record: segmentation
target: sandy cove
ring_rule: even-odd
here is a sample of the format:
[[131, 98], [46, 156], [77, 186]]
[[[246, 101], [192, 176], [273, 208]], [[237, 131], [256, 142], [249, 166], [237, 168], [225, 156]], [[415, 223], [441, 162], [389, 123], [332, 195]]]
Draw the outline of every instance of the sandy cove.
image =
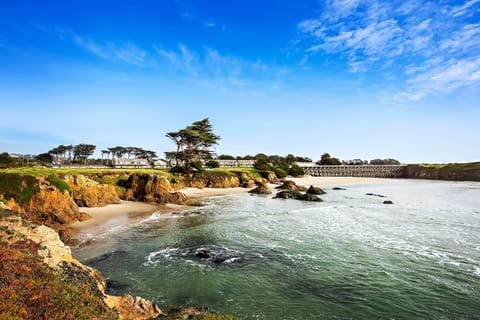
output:
[[[103, 207], [89, 208], [81, 207], [80, 211], [88, 213], [92, 218], [86, 221], [74, 223], [71, 227], [76, 230], [76, 236], [73, 238], [84, 238], [93, 235], [103, 234], [112, 230], [118, 230], [132, 226], [140, 222], [155, 213], [166, 214], [191, 208], [190, 206], [169, 204], [163, 205], [139, 202], [127, 201], [121, 201], [121, 204], [114, 204]], [[387, 179], [373, 178], [345, 177], [305, 177], [301, 178], [287, 178], [297, 184], [307, 187], [311, 185], [320, 187], [329, 186], [347, 186], [355, 184], [377, 183], [385, 181]], [[223, 196], [243, 193], [247, 193], [250, 189], [238, 187], [234, 188], [185, 188], [181, 190], [190, 198], [201, 198], [217, 196]], [[276, 185], [269, 185], [273, 189]]]

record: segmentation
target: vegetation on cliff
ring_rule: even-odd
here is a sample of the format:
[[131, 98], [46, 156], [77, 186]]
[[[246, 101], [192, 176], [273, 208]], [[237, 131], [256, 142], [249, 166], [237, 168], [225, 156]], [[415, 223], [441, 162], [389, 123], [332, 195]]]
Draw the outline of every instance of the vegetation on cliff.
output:
[[470, 163], [441, 164], [417, 164], [407, 165], [404, 169], [402, 177], [406, 178], [429, 179], [449, 180], [466, 181], [480, 181], [480, 162], [474, 162]]
[[[76, 264], [64, 261], [56, 267], [52, 264], [48, 264], [40, 253], [45, 250], [43, 243], [50, 240], [48, 233], [42, 234], [38, 227], [19, 217], [18, 213], [0, 208], [0, 277], [1, 281], [0, 292], [0, 319], [118, 319], [118, 315], [113, 312], [107, 305], [104, 300], [97, 281], [93, 275], [88, 273], [88, 268], [83, 269]], [[29, 237], [32, 232], [41, 235], [34, 241]], [[45, 256], [50, 256], [54, 253], [49, 251]], [[55, 256], [48, 261], [55, 261]]]

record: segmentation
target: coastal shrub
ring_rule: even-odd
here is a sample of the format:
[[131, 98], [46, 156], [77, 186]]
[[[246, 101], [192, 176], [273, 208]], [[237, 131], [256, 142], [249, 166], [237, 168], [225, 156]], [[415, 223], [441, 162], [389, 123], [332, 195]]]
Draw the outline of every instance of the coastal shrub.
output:
[[4, 195], [4, 199], [7, 200], [11, 198], [15, 199], [17, 203], [22, 204], [29, 202], [32, 196], [39, 191], [38, 181], [35, 177], [27, 175], [14, 174], [6, 173], [0, 173], [0, 194]]
[[278, 167], [274, 167], [273, 170], [273, 171], [278, 178], [283, 178], [287, 177], [288, 173], [287, 171], [282, 168]]
[[46, 179], [48, 181], [53, 185], [59, 190], [60, 190], [63, 194], [65, 190], [72, 194], [72, 190], [68, 183], [62, 179], [57, 176], [52, 174], [53, 175], [49, 175]]
[[194, 161], [191, 163], [191, 167], [199, 171], [203, 171], [204, 170], [203, 165], [201, 161]]
[[292, 176], [297, 177], [305, 175], [305, 173], [304, 169], [295, 164], [294, 164], [289, 168], [288, 173], [288, 174]]
[[185, 174], [186, 172], [186, 170], [180, 166], [176, 166], [172, 167], [169, 171], [170, 173], [175, 174]]
[[22, 240], [9, 245], [5, 243], [0, 244], [0, 277], [1, 281], [0, 292], [0, 319], [91, 319], [118, 319], [117, 315], [113, 314], [105, 304], [94, 281], [90, 279], [70, 275], [68, 270], [58, 271], [46, 265], [38, 255], [39, 245], [32, 242]]
[[268, 164], [267, 159], [263, 158], [260, 158], [256, 160], [254, 164], [254, 168], [260, 171], [269, 171], [272, 169], [270, 165]]
[[214, 160], [209, 160], [208, 162], [207, 160], [206, 167], [211, 169], [215, 168], [219, 168], [220, 166], [219, 162]]

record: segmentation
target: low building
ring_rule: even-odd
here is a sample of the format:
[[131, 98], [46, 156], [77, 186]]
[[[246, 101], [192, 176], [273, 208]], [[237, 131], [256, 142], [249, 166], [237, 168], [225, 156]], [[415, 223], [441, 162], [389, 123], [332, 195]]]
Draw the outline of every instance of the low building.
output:
[[149, 161], [146, 159], [137, 159], [119, 158], [115, 158], [114, 160], [113, 158], [113, 163], [114, 167], [122, 168], [123, 167], [135, 167], [139, 168], [144, 167], [149, 167], [150, 165]]

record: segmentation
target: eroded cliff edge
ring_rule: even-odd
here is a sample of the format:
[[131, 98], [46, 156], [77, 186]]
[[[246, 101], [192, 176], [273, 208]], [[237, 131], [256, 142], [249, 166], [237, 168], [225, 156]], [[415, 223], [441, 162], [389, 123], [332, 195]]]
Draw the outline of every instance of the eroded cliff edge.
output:
[[[197, 178], [191, 182], [183, 179], [172, 179], [165, 175], [139, 174], [126, 175], [121, 173], [105, 174], [93, 176], [79, 175], [56, 175], [40, 176], [0, 173], [0, 319], [154, 319], [158, 318], [175, 319], [234, 319], [215, 315], [204, 309], [179, 309], [165, 314], [158, 306], [144, 299], [127, 295], [119, 297], [106, 295], [106, 283], [100, 274], [72, 257], [70, 249], [61, 239], [69, 240], [69, 225], [77, 221], [88, 219], [88, 215], [80, 212], [79, 206], [101, 206], [118, 202], [123, 199], [161, 203], [175, 203], [188, 204], [190, 199], [178, 190], [185, 186], [196, 184], [200, 186], [235, 187], [241, 184], [241, 177], [226, 175], [208, 175], [204, 180]], [[244, 176], [242, 180], [249, 181], [251, 177]]]

